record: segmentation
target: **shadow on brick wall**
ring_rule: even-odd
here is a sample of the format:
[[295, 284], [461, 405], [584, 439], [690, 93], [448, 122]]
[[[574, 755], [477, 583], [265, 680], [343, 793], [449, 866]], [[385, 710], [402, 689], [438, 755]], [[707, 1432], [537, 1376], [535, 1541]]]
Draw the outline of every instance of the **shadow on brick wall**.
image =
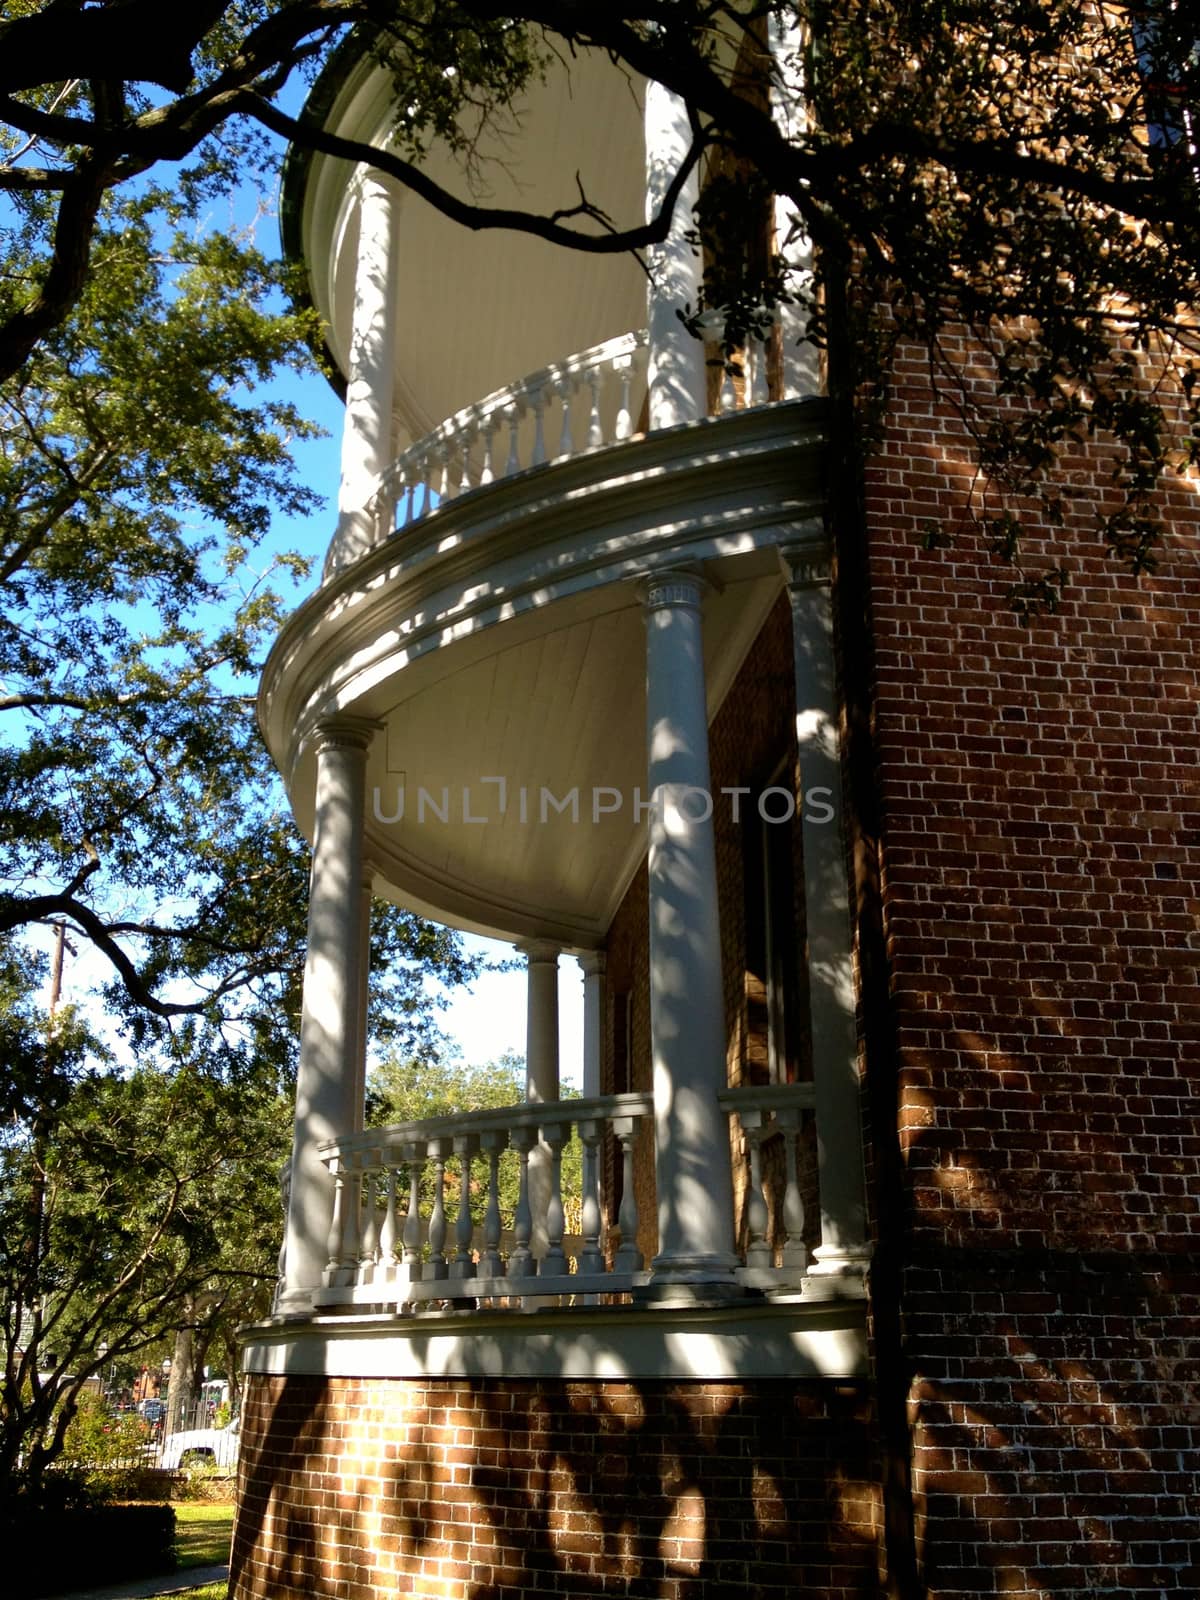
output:
[[671, 1600], [791, 1600], [797, 1594], [854, 1600], [879, 1593], [878, 1467], [870, 1404], [860, 1386], [775, 1381], [719, 1384], [521, 1382], [492, 1379], [433, 1384], [397, 1380], [251, 1379], [242, 1463], [242, 1503], [234, 1545], [231, 1593], [238, 1600], [366, 1597], [418, 1593], [487, 1600], [546, 1593], [667, 1597]]

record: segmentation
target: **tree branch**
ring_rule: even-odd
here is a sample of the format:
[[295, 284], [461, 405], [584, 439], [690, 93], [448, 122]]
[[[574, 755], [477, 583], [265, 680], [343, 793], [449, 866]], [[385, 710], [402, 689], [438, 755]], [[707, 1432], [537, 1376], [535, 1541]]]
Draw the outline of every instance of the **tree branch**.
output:
[[165, 7], [160, 0], [118, 0], [99, 9], [76, 10], [68, 19], [56, 6], [0, 25], [0, 91], [27, 89], [73, 77], [90, 78], [101, 77], [150, 82], [177, 93], [186, 88], [193, 78], [192, 55], [204, 36], [227, 9], [227, 0], [175, 0]]
[[615, 254], [639, 249], [665, 240], [678, 197], [705, 146], [703, 136], [696, 137], [673, 179], [654, 218], [636, 227], [599, 234], [586, 234], [564, 226], [554, 218], [582, 213], [601, 221], [592, 206], [578, 206], [546, 217], [511, 208], [484, 207], [464, 200], [441, 187], [421, 169], [397, 155], [296, 120], [248, 90], [239, 96], [240, 108], [271, 130], [299, 145], [366, 165], [398, 180], [448, 218], [472, 230], [501, 229], [523, 232], [584, 253]]

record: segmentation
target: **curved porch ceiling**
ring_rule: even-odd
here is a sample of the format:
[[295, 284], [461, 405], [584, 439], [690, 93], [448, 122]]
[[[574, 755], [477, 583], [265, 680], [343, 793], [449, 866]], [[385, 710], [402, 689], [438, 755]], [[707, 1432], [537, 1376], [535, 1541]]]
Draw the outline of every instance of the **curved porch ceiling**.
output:
[[[375, 893], [452, 925], [501, 937], [551, 937], [574, 949], [599, 945], [646, 847], [645, 816], [635, 815], [635, 795], [646, 786], [645, 627], [643, 606], [632, 585], [614, 584], [593, 589], [441, 649], [381, 682], [352, 710], [380, 724], [368, 761], [366, 845], [376, 870]], [[711, 713], [719, 706], [781, 586], [773, 553], [732, 561], [705, 603], [705, 659]], [[299, 814], [309, 812], [308, 796], [292, 793]]]
[[[396, 400], [397, 448], [426, 433], [447, 416], [525, 374], [645, 323], [645, 276], [632, 255], [596, 256], [580, 253], [510, 230], [469, 231], [412, 193], [401, 191], [397, 276]], [[620, 227], [644, 221], [644, 150], [640, 85], [595, 51], [581, 51], [574, 60], [552, 62], [545, 81], [530, 88], [509, 126], [483, 140], [471, 175], [443, 149], [432, 150], [421, 165], [433, 179], [462, 199], [545, 214], [577, 204], [580, 188]], [[356, 208], [347, 199], [353, 169], [348, 162], [317, 155], [286, 184], [285, 205], [301, 205], [300, 237], [314, 303], [328, 323], [328, 346], [342, 373], [346, 373], [358, 228]], [[383, 144], [389, 126], [387, 81], [382, 71], [361, 60], [344, 74], [324, 125], [340, 134]]]

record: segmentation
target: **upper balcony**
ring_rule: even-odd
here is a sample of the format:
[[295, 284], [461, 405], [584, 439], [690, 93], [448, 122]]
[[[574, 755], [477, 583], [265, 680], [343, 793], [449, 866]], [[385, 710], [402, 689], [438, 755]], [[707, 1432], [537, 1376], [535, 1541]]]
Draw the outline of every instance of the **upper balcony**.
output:
[[[681, 563], [706, 572], [704, 663], [710, 710], [715, 712], [782, 586], [775, 546], [820, 538], [825, 412], [795, 337], [782, 326], [741, 354], [733, 376], [684, 330], [675, 311], [697, 289], [686, 199], [670, 240], [644, 266], [630, 255], [592, 256], [507, 230], [470, 233], [422, 200], [332, 157], [308, 156], [290, 164], [284, 199], [289, 249], [303, 259], [333, 360], [348, 382], [338, 519], [319, 591], [288, 623], [266, 667], [262, 723], [302, 828], [312, 836], [316, 763], [306, 735], [325, 718], [353, 715], [381, 730], [369, 753], [366, 853], [377, 868], [375, 891], [457, 926], [510, 938], [550, 937], [571, 948], [596, 948], [644, 849], [644, 829], [629, 829], [628, 801], [644, 782], [644, 625], [637, 581]], [[510, 135], [480, 144], [473, 181], [490, 185], [487, 203], [550, 213], [585, 192], [618, 223], [638, 222], [679, 159], [684, 131], [607, 60], [586, 52], [532, 90]], [[328, 129], [383, 144], [388, 132], [387, 80], [369, 61], [349, 54], [317, 89], [316, 103]], [[593, 815], [585, 850], [570, 818], [521, 815], [542, 793], [626, 796], [625, 813]], [[498, 779], [533, 796], [486, 829], [477, 825], [488, 799], [505, 810]], [[431, 155], [426, 167], [444, 188], [472, 194], [448, 155]]]

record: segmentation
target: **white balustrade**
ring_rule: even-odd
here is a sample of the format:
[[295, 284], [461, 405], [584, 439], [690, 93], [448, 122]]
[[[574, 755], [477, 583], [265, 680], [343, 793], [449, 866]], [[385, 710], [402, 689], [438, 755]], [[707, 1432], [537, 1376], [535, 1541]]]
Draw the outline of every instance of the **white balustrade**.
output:
[[[767, 1290], [803, 1287], [808, 1255], [803, 1241], [805, 1215], [797, 1149], [803, 1115], [814, 1107], [815, 1099], [812, 1083], [726, 1089], [718, 1094], [718, 1101], [729, 1117], [737, 1117], [746, 1141], [749, 1169], [746, 1196], [746, 1229], [748, 1238], [744, 1266], [736, 1271], [737, 1280], [747, 1287]], [[776, 1136], [782, 1137], [784, 1160], [783, 1192], [773, 1241], [768, 1235], [769, 1212], [764, 1184], [763, 1145]]]
[[[648, 336], [644, 330], [621, 335], [531, 374], [458, 411], [404, 451], [379, 480], [368, 509], [376, 543], [464, 493], [521, 471], [631, 439], [643, 411], [647, 388]], [[725, 373], [715, 409], [719, 413], [767, 403], [767, 345], [753, 338], [735, 362], [740, 376]], [[338, 567], [336, 541], [326, 561], [326, 575]]]
[[[652, 1095], [636, 1093], [502, 1108], [366, 1131], [329, 1142], [320, 1152], [330, 1171], [329, 1264], [315, 1298], [318, 1305], [376, 1305], [417, 1310], [423, 1305], [533, 1306], [551, 1301], [591, 1304], [624, 1299], [649, 1280], [638, 1244], [635, 1150], [643, 1124], [653, 1119]], [[725, 1114], [737, 1120], [745, 1142], [745, 1257], [736, 1279], [751, 1291], [803, 1291], [808, 1257], [803, 1239], [805, 1214], [798, 1149], [803, 1120], [814, 1107], [812, 1084], [723, 1089], [716, 1098]], [[561, 1158], [575, 1130], [583, 1150], [579, 1238], [567, 1237]], [[620, 1214], [604, 1237], [600, 1155], [607, 1134], [615, 1141], [621, 1173]], [[550, 1181], [544, 1217], [534, 1217], [528, 1156], [539, 1143], [548, 1148]], [[501, 1205], [501, 1157], [509, 1149], [517, 1156], [519, 1187], [509, 1234], [504, 1232]], [[486, 1195], [480, 1223], [472, 1214], [472, 1184], [481, 1179]], [[537, 1221], [543, 1224], [546, 1247], [540, 1260], [531, 1247]], [[769, 1228], [768, 1188], [772, 1188], [774, 1223]]]
[[[633, 1153], [640, 1127], [654, 1115], [650, 1094], [624, 1095], [516, 1106], [365, 1131], [330, 1142], [320, 1152], [331, 1173], [330, 1261], [316, 1304], [419, 1306], [424, 1303], [536, 1304], [555, 1298], [623, 1297], [648, 1278], [636, 1249], [637, 1215], [633, 1181]], [[625, 1183], [619, 1226], [606, 1251], [602, 1235], [598, 1149], [606, 1130], [613, 1132], [623, 1152]], [[567, 1238], [561, 1158], [576, 1128], [586, 1149], [581, 1241]], [[500, 1192], [501, 1156], [509, 1148], [519, 1157], [519, 1191], [509, 1240], [503, 1235]], [[540, 1143], [548, 1147], [550, 1182], [544, 1217], [535, 1219], [529, 1181], [529, 1154]], [[476, 1156], [486, 1173], [486, 1202], [481, 1226], [472, 1218], [471, 1193]], [[543, 1223], [547, 1246], [540, 1261], [530, 1247], [536, 1221]], [[407, 1211], [401, 1231], [397, 1205], [407, 1195]], [[448, 1190], [454, 1207], [453, 1232], [447, 1212]]]

